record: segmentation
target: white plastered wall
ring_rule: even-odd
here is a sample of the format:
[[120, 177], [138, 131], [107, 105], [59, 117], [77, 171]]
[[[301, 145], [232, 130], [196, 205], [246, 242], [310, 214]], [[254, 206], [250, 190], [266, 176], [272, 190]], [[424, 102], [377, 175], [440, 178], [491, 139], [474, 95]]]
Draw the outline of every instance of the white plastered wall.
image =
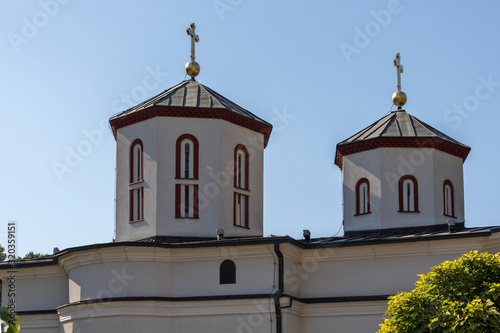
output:
[[[447, 178], [454, 184], [455, 212], [458, 222], [464, 222], [463, 168], [462, 159], [444, 152], [431, 148], [378, 148], [371, 150], [344, 156], [343, 161], [344, 221], [344, 231], [369, 230], [425, 226], [429, 225], [444, 224], [450, 217], [443, 216], [443, 183]], [[405, 213], [399, 212], [399, 199], [398, 182], [401, 177], [407, 175], [412, 175], [417, 179], [418, 188], [419, 213]], [[370, 182], [370, 214], [355, 216], [355, 187], [360, 178], [367, 178]]]
[[[117, 136], [117, 174], [116, 241], [136, 240], [157, 235], [170, 236], [215, 237], [217, 228], [223, 228], [225, 236], [263, 236], [263, 134], [242, 127], [222, 120], [189, 118], [158, 117], [119, 129]], [[175, 173], [176, 139], [184, 134], [190, 134], [196, 137], [199, 143], [199, 180], [191, 182], [199, 185], [199, 219], [175, 218]], [[249, 154], [249, 229], [233, 226], [233, 198], [234, 188], [233, 179], [234, 148], [239, 144], [245, 145]], [[130, 145], [137, 137], [143, 141], [144, 149], [144, 221], [129, 223], [129, 155]]]
[[[275, 256], [266, 245], [256, 245], [234, 248], [220, 247], [177, 249], [169, 249], [154, 247], [115, 247], [98, 250], [89, 250], [70, 254], [61, 259], [61, 265], [68, 271], [69, 283], [69, 299], [70, 303], [84, 300], [117, 297], [155, 296], [162, 297], [179, 297], [225, 295], [264, 294], [271, 293], [272, 286], [276, 285]], [[233, 260], [236, 265], [236, 284], [219, 284], [219, 268], [222, 261], [227, 259]]]
[[[118, 130], [116, 139], [117, 147], [116, 204], [116, 238], [118, 241], [123, 240], [135, 240], [150, 237], [155, 235], [157, 231], [156, 200], [157, 195], [158, 157], [157, 141], [158, 125], [158, 118], [153, 118]], [[130, 189], [130, 146], [135, 139], [140, 139], [143, 144], [143, 164], [144, 182], [142, 183], [144, 187], [144, 220], [139, 222], [129, 223], [130, 219], [129, 197]]]
[[68, 291], [67, 286], [68, 282], [68, 278], [65, 271], [59, 266], [55, 265], [50, 265], [46, 266], [21, 268], [16, 268], [14, 272], [8, 271], [1, 271], [0, 274], [2, 282], [2, 306], [8, 305], [9, 284], [7, 280], [13, 273], [15, 276], [13, 289], [15, 294], [16, 311], [47, 310], [53, 309], [68, 302]]

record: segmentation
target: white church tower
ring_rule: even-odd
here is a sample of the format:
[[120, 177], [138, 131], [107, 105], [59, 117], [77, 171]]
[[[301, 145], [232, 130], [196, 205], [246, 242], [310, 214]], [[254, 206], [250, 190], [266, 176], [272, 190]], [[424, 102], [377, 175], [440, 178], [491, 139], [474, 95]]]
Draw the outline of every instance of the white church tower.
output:
[[398, 52], [394, 60], [398, 77], [398, 90], [393, 96], [393, 102], [399, 108], [337, 145], [335, 164], [342, 169], [344, 206], [344, 231], [346, 236], [392, 234], [404, 231], [422, 232], [446, 229], [451, 226], [456, 229], [464, 227], [464, 199], [463, 164], [471, 148], [453, 139], [406, 112], [402, 107], [406, 102], [406, 95], [401, 90], [400, 75], [403, 71]]
[[186, 71], [191, 78], [132, 108], [111, 118], [110, 124], [117, 143], [116, 210], [116, 241], [131, 241], [166, 237], [191, 238], [215, 238], [217, 234], [227, 237], [263, 236], [263, 151], [267, 144], [273, 126], [195, 80], [201, 68], [195, 61], [194, 46], [199, 39], [193, 23], [187, 31], [191, 38], [191, 61], [186, 64]]

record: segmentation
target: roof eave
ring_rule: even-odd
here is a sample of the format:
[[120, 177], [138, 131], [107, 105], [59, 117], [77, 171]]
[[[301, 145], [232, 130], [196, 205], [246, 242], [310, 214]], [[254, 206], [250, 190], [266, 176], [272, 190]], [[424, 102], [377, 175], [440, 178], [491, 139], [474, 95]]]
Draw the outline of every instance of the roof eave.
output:
[[424, 149], [433, 148], [458, 157], [462, 158], [464, 163], [471, 149], [469, 146], [461, 145], [436, 137], [378, 137], [376, 138], [346, 143], [338, 143], [336, 150], [335, 163], [342, 171], [343, 157], [348, 155], [378, 148], [417, 148]]
[[226, 109], [203, 108], [185, 107], [157, 106], [153, 106], [144, 109], [139, 112], [135, 112], [115, 117], [114, 117], [109, 120], [113, 134], [116, 140], [118, 129], [127, 126], [156, 117], [172, 117], [195, 118], [205, 118], [225, 120], [232, 123], [263, 134], [264, 136], [264, 149], [267, 145], [271, 134], [272, 128], [271, 124], [262, 122], [237, 114]]

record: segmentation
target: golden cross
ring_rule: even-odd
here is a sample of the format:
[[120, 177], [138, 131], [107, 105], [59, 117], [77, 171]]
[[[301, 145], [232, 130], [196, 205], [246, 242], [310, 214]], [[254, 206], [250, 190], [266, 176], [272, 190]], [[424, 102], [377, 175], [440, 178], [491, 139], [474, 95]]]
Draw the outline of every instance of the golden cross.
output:
[[403, 73], [403, 67], [400, 63], [400, 53], [398, 53], [397, 52], [396, 57], [394, 60], [394, 64], [397, 68], [397, 90], [400, 91], [401, 91], [401, 78], [400, 74]]
[[198, 42], [199, 40], [199, 36], [195, 34], [195, 23], [192, 23], [189, 28], [186, 29], [188, 35], [191, 36], [191, 61], [195, 61], [195, 42]]

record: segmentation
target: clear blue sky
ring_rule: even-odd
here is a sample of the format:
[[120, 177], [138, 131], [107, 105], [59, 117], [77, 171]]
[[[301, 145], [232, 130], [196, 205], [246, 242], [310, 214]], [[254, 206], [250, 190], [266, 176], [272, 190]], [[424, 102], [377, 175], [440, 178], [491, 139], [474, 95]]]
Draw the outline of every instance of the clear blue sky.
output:
[[[42, 0], [38, 1], [4, 1], [0, 3], [0, 77], [2, 154], [0, 171], [3, 177], [0, 195], [0, 244], [5, 245], [7, 222], [14, 219], [19, 225], [19, 255], [30, 251], [51, 253], [54, 246], [61, 248], [112, 241], [114, 226], [114, 192], [115, 140], [108, 130], [100, 125], [114, 114], [153, 96], [185, 79], [184, 64], [189, 60], [190, 42], [185, 30], [194, 21], [200, 38], [196, 55], [201, 67], [199, 81], [275, 125], [265, 156], [265, 234], [302, 236], [302, 229], [310, 229], [313, 237], [334, 235], [342, 224], [341, 171], [333, 163], [336, 144], [380, 118], [390, 110], [392, 93], [396, 90], [396, 71], [392, 62], [396, 53], [400, 51], [405, 70], [401, 84], [409, 99], [405, 107], [408, 112], [471, 147], [472, 151], [465, 163], [466, 226], [500, 225], [500, 218], [493, 212], [498, 205], [500, 155], [496, 137], [500, 119], [500, 3], [496, 1], [309, 1], [212, 0], [202, 1], [116, 1]], [[86, 153], [68, 166], [67, 155], [79, 149]], [[53, 169], [54, 163], [66, 164], [69, 171], [58, 176]], [[94, 133], [94, 142], [89, 145], [85, 133]]]

